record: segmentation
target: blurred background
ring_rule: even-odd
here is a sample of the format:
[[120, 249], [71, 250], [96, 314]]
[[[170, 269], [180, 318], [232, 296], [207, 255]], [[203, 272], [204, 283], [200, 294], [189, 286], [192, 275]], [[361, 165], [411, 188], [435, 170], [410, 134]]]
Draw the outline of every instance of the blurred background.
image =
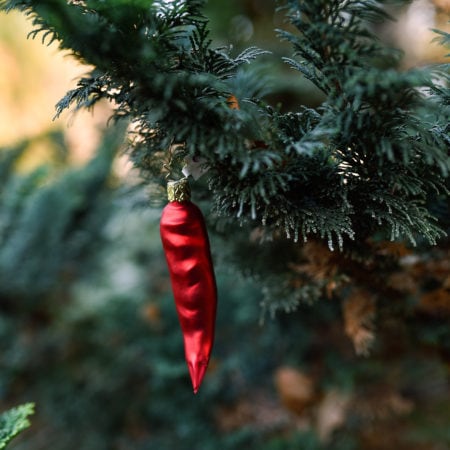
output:
[[[193, 396], [184, 360], [183, 348], [158, 231], [161, 206], [150, 204], [147, 193], [123, 152], [123, 130], [105, 128], [111, 105], [99, 104], [94, 111], [68, 113], [53, 121], [54, 105], [87, 69], [53, 46], [26, 39], [31, 27], [22, 14], [0, 15], [0, 410], [31, 400], [38, 405], [31, 429], [16, 439], [11, 447], [19, 450], [240, 449], [397, 449], [450, 450], [450, 403], [449, 392], [450, 346], [450, 269], [448, 242], [418, 255], [399, 245], [389, 249], [403, 257], [406, 269], [390, 281], [405, 301], [421, 297], [420, 341], [411, 340], [405, 325], [390, 323], [392, 341], [378, 344], [390, 349], [365, 357], [354, 352], [371, 331], [357, 321], [362, 312], [345, 311], [328, 299], [313, 306], [301, 305], [292, 314], [265, 315], [261, 305], [264, 296], [257, 279], [235, 270], [223, 256], [226, 243], [211, 235], [220, 297], [215, 348], [209, 370], [199, 394]], [[274, 0], [209, 0], [206, 13], [211, 20], [212, 38], [217, 46], [232, 44], [232, 53], [254, 44], [273, 53], [261, 59], [261, 69], [271, 77], [273, 88], [268, 101], [286, 110], [318, 105], [322, 99], [309, 83], [281, 63], [281, 57], [289, 54], [289, 48], [278, 41], [274, 29], [284, 27], [283, 17], [275, 11]], [[417, 0], [391, 11], [399, 20], [375, 30], [388, 44], [404, 49], [403, 68], [443, 61], [446, 50], [434, 43], [431, 28], [449, 29], [450, 2], [446, 0]], [[323, 249], [312, 244], [307, 251], [321, 258]]]

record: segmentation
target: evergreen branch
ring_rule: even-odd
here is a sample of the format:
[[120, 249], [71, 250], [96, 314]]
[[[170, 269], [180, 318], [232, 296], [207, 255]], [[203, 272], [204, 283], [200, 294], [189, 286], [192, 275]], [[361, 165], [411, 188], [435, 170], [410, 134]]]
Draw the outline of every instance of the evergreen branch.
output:
[[281, 30], [277, 30], [281, 39], [288, 40], [294, 46], [294, 55], [303, 59], [297, 64], [291, 58], [285, 59], [291, 66], [299, 70], [322, 90], [333, 96], [341, 92], [341, 84], [352, 71], [357, 68], [370, 67], [376, 58], [383, 58], [385, 62], [394, 60], [398, 56], [396, 52], [385, 48], [368, 29], [367, 24], [392, 19], [381, 7], [381, 2], [373, 0], [359, 1], [331, 1], [317, 0], [309, 2], [301, 2], [288, 0], [283, 9], [287, 9], [287, 16], [289, 20], [299, 31], [299, 35]]
[[277, 277], [273, 276], [268, 279], [259, 280], [263, 285], [262, 291], [263, 297], [260, 303], [261, 309], [260, 322], [263, 324], [266, 314], [273, 320], [278, 312], [282, 312], [287, 314], [292, 313], [298, 310], [299, 306], [303, 304], [312, 305], [323, 296], [323, 286], [319, 283], [309, 283], [292, 290], [292, 281], [283, 277]]
[[384, 195], [382, 199], [380, 196], [373, 196], [371, 204], [372, 206], [378, 201], [381, 207], [384, 204], [386, 208], [371, 209], [367, 213], [376, 218], [378, 225], [386, 224], [389, 228], [390, 239], [393, 241], [403, 238], [408, 239], [413, 245], [417, 245], [415, 236], [420, 235], [427, 239], [430, 244], [435, 245], [439, 239], [447, 235], [440, 227], [436, 225], [436, 220], [431, 215], [425, 207], [416, 201], [410, 201], [406, 204], [396, 196], [388, 195]]
[[[432, 29], [432, 31], [438, 35], [434, 37], [433, 42], [436, 42], [443, 46], [450, 47], [450, 33], [446, 32], [443, 30], [436, 29]], [[446, 55], [449, 56], [450, 56], [450, 55]]]
[[323, 92], [327, 95], [327, 85], [325, 80], [325, 76], [314, 66], [308, 63], [302, 62], [298, 62], [291, 58], [284, 57], [283, 61], [289, 64], [291, 68], [295, 69], [302, 73], [305, 77], [307, 79], [312, 82]]
[[[380, 223], [389, 223], [390, 210], [397, 211], [394, 222], [398, 220], [403, 235], [432, 229], [431, 220], [415, 203], [424, 201], [429, 192], [442, 192], [443, 186], [439, 177], [446, 177], [450, 169], [448, 150], [448, 88], [441, 82], [448, 75], [445, 68], [399, 71], [379, 67], [380, 57], [384, 58], [383, 67], [395, 64], [398, 53], [385, 47], [371, 31], [369, 24], [391, 19], [379, 0], [316, 0], [308, 1], [286, 0], [284, 8], [297, 33], [279, 31], [279, 36], [293, 45], [293, 57], [283, 59], [320, 88], [328, 97], [318, 109], [299, 108], [299, 112], [277, 113], [265, 106], [261, 96], [266, 92], [257, 71], [241, 69], [264, 52], [252, 46], [233, 58], [225, 48], [212, 49], [207, 19], [202, 15], [203, 1], [152, 2], [113, 0], [107, 4], [99, 0], [70, 3], [55, 0], [15, 1], [0, 2], [4, 9], [18, 8], [30, 15], [35, 25], [34, 36], [41, 34], [46, 39], [58, 39], [62, 48], [70, 49], [81, 59], [94, 65], [94, 70], [83, 78], [57, 105], [56, 116], [69, 107], [88, 108], [104, 97], [115, 104], [114, 118], [125, 118], [133, 123], [135, 137], [130, 148], [131, 157], [144, 173], [161, 181], [163, 173], [156, 168], [173, 145], [182, 146], [184, 153], [205, 157], [214, 178], [213, 190], [214, 208], [219, 214], [240, 221], [258, 221], [272, 230], [282, 230], [295, 238], [312, 234], [341, 243], [344, 236], [366, 238]], [[232, 94], [239, 99], [240, 110], [230, 110], [226, 101]], [[412, 208], [412, 212], [392, 203], [396, 195]], [[438, 233], [432, 231], [427, 233], [433, 241]], [[416, 217], [417, 226], [406, 217]], [[394, 197], [385, 196], [380, 187]], [[441, 34], [444, 43], [449, 37]], [[433, 97], [424, 95], [426, 89]]]
[[270, 52], [262, 50], [257, 47], [249, 47], [241, 52], [235, 59], [234, 57], [234, 62], [236, 65], [240, 65], [246, 63], [248, 64], [254, 60], [261, 55], [270, 54]]
[[[0, 295], [26, 298], [32, 295], [41, 295], [56, 287], [68, 264], [83, 258], [89, 248], [89, 254], [101, 235], [105, 219], [110, 212], [111, 205], [107, 206], [104, 201], [110, 195], [111, 189], [109, 185], [112, 162], [122, 141], [124, 127], [117, 123], [106, 135], [95, 156], [85, 167], [66, 171], [54, 183], [43, 185], [42, 181], [48, 177], [48, 171], [44, 172], [41, 168], [29, 174], [15, 176], [5, 187], [1, 197], [0, 236], [2, 247], [0, 254]], [[30, 285], [34, 286], [31, 293], [29, 289]]]
[[[223, 136], [229, 132], [228, 120], [223, 120], [224, 112], [217, 114], [216, 107], [218, 101], [225, 105], [225, 100], [230, 94], [220, 81], [234, 76], [239, 66], [250, 61], [263, 52], [253, 47], [232, 59], [221, 49], [211, 50], [205, 18], [200, 13], [201, 2], [176, 1], [169, 4], [156, 2], [151, 5], [138, 1], [127, 3], [117, 0], [106, 7], [104, 3], [92, 0], [75, 4], [49, 0], [36, 3], [30, 0], [15, 4], [34, 18], [35, 35], [47, 29], [59, 40], [61, 48], [69, 48], [80, 59], [95, 66], [94, 72], [78, 81], [78, 88], [71, 90], [56, 106], [56, 116], [74, 103], [75, 108], [92, 107], [100, 98], [107, 98], [117, 105], [115, 116], [128, 118], [139, 123], [142, 129], [166, 127], [167, 139], [151, 144], [155, 149], [162, 144], [166, 149], [169, 142], [186, 140], [188, 152], [201, 151], [205, 147], [204, 138], [212, 148], [218, 144], [219, 153], [223, 148]], [[90, 42], [102, 42], [100, 47], [92, 47]], [[215, 124], [209, 131], [205, 125], [211, 121]], [[192, 123], [192, 111], [195, 111], [195, 124]], [[243, 116], [236, 115], [234, 122]]]
[[92, 108], [96, 102], [103, 98], [108, 98], [107, 91], [109, 81], [105, 75], [100, 75], [96, 76], [94, 71], [90, 77], [84, 77], [78, 80], [76, 89], [68, 91], [65, 95], [56, 105], [56, 111], [54, 119], [58, 118], [64, 110], [70, 108], [75, 102], [75, 111], [79, 110], [83, 108], [88, 109]]
[[27, 403], [11, 409], [5, 412], [0, 415], [0, 449], [4, 449], [11, 440], [24, 430], [30, 426], [30, 422], [28, 417], [34, 413], [34, 403]]

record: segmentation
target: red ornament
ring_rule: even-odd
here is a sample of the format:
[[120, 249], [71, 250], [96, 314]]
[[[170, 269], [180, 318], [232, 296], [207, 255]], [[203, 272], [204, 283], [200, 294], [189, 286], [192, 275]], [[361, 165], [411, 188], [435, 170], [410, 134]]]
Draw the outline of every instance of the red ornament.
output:
[[189, 185], [186, 178], [176, 182], [169, 182], [168, 187], [169, 204], [164, 208], [160, 223], [160, 234], [170, 274], [173, 293], [179, 320], [183, 334], [185, 355], [193, 387], [194, 393], [197, 393], [207, 369], [213, 344], [217, 303], [217, 291], [205, 221], [199, 208], [190, 201]]

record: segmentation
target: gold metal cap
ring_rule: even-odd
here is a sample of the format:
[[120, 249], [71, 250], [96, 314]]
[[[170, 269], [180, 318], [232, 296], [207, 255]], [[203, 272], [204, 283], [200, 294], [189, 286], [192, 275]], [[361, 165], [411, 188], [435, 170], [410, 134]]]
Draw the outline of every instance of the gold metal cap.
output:
[[177, 181], [169, 181], [167, 185], [167, 190], [168, 198], [169, 202], [175, 202], [173, 201], [182, 202], [189, 201], [191, 197], [191, 192], [189, 183], [187, 178], [183, 178]]

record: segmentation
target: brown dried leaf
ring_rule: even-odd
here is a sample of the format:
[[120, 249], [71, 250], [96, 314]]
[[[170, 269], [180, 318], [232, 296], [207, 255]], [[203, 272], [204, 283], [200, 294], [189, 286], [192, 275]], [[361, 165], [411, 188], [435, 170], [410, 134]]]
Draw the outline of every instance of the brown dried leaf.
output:
[[422, 260], [411, 267], [411, 274], [419, 280], [427, 279], [431, 278], [439, 282], [444, 283], [449, 276], [450, 270], [450, 254], [446, 255], [433, 255], [433, 258], [426, 261]]
[[275, 385], [282, 403], [288, 410], [297, 414], [300, 414], [316, 400], [316, 389], [314, 379], [299, 370], [291, 367], [280, 367], [276, 372], [274, 377]]
[[365, 290], [361, 289], [355, 289], [347, 299], [343, 305], [343, 310], [346, 334], [350, 337], [353, 342], [355, 350], [358, 355], [367, 356], [375, 338], [373, 321], [375, 316], [375, 301], [372, 295]]
[[350, 402], [350, 395], [334, 390], [333, 390], [326, 393], [319, 405], [317, 410], [316, 423], [316, 429], [319, 437], [322, 442], [327, 442], [331, 436], [333, 432], [345, 424], [345, 423]]
[[388, 420], [397, 417], [408, 415], [414, 410], [414, 403], [410, 400], [404, 397], [392, 387], [385, 385], [378, 385], [372, 387], [370, 391], [366, 391], [354, 399], [351, 406], [353, 412], [358, 415], [361, 419], [372, 422], [376, 420]]
[[443, 288], [447, 290], [450, 290], [450, 275], [448, 275], [445, 279], [443, 283]]
[[397, 258], [402, 258], [412, 253], [412, 251], [405, 246], [404, 243], [387, 241], [384, 241], [376, 244], [377, 253], [381, 255], [386, 255], [393, 256]]
[[417, 279], [407, 272], [402, 271], [400, 272], [395, 272], [390, 275], [387, 280], [387, 286], [392, 288], [401, 293], [409, 294], [413, 294], [417, 293], [418, 289], [418, 284]]
[[291, 264], [290, 268], [298, 274], [306, 275], [311, 278], [320, 281], [335, 277], [339, 268], [337, 262], [335, 255], [324, 244], [317, 242], [311, 241], [303, 245], [302, 250], [303, 256], [306, 260], [306, 262], [299, 264]]
[[443, 288], [439, 288], [426, 293], [421, 296], [419, 306], [418, 304], [418, 309], [429, 314], [436, 315], [450, 315], [450, 290]]
[[285, 426], [291, 422], [289, 416], [286, 412], [274, 399], [268, 397], [266, 393], [253, 393], [248, 397], [239, 400], [233, 405], [219, 407], [216, 411], [215, 416], [216, 422], [220, 430], [224, 432], [228, 432], [240, 429], [244, 427], [251, 427], [255, 429], [262, 430], [274, 429]]

